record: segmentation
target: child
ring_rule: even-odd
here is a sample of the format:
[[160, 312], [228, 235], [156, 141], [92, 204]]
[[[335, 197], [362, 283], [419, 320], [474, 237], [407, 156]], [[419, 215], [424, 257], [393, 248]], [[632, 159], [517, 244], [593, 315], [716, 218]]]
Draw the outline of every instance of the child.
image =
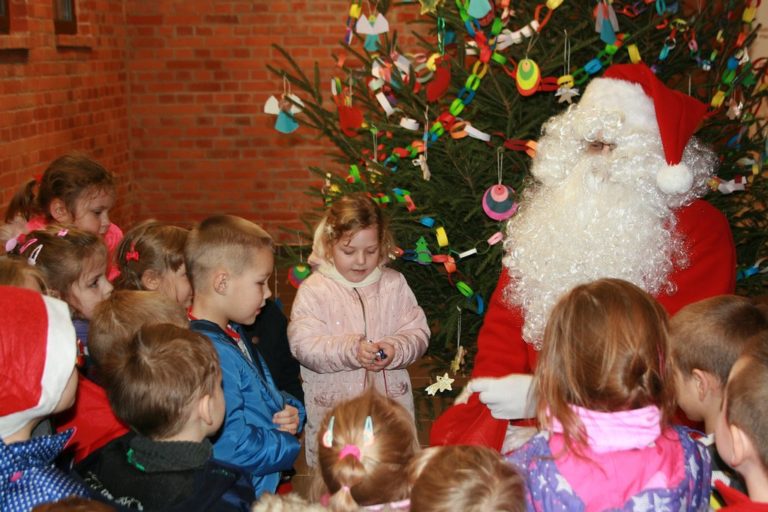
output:
[[145, 290], [158, 291], [185, 307], [191, 306], [192, 290], [187, 274], [184, 259], [184, 248], [189, 230], [150, 220], [141, 223], [128, 231], [118, 247], [117, 254], [117, 263], [121, 275], [115, 280], [115, 286], [119, 289]]
[[76, 428], [70, 448], [74, 451], [74, 461], [78, 462], [110, 441], [125, 434], [129, 430], [114, 414], [102, 385], [109, 379], [110, 375], [103, 371], [103, 366], [110, 355], [122, 345], [128, 342], [144, 324], [170, 323], [179, 327], [188, 327], [186, 311], [175, 302], [161, 294], [147, 291], [117, 290], [95, 308], [91, 324], [89, 349], [92, 362], [91, 378], [81, 378], [75, 405], [66, 414], [56, 417], [58, 429]]
[[690, 304], [676, 313], [670, 321], [670, 341], [678, 404], [689, 419], [698, 422], [703, 421], [706, 437], [700, 441], [710, 447], [713, 463], [713, 481], [722, 480], [728, 485], [744, 490], [736, 475], [721, 461], [714, 450], [714, 435], [715, 425], [721, 409], [724, 390], [729, 372], [750, 338], [762, 331], [768, 330], [768, 309], [756, 305], [747, 298], [731, 295], [714, 297]]
[[490, 512], [494, 511], [523, 512], [525, 508], [525, 486], [522, 478], [515, 469], [504, 461], [497, 451], [481, 446], [443, 446], [427, 448], [414, 457], [409, 468], [409, 479], [412, 484], [410, 497], [412, 510], [422, 512], [450, 512], [456, 510], [468, 512]]
[[117, 416], [132, 428], [132, 432], [113, 441], [81, 463], [76, 469], [94, 491], [118, 503], [142, 510], [177, 510], [181, 511], [208, 510], [247, 510], [254, 498], [253, 490], [248, 480], [237, 470], [212, 460], [213, 447], [207, 438], [218, 431], [223, 421], [225, 406], [217, 354], [209, 340], [200, 334], [169, 324], [155, 324], [143, 326], [131, 340], [115, 348], [104, 364], [105, 372], [111, 376], [107, 389], [109, 400]]
[[671, 366], [665, 362], [669, 353], [667, 336], [668, 322], [664, 309], [649, 295], [634, 285], [618, 279], [603, 279], [575, 288], [560, 299], [553, 309], [545, 329], [543, 346], [534, 378], [533, 395], [537, 402], [537, 416], [544, 430], [510, 455], [510, 460], [526, 478], [528, 510], [584, 510], [629, 509], [699, 510], [708, 506], [710, 483], [710, 457], [705, 447], [692, 439], [687, 429], [668, 425], [675, 408], [675, 392]]
[[281, 471], [291, 469], [301, 445], [294, 434], [299, 431], [305, 415], [304, 408], [298, 400], [277, 389], [265, 363], [243, 332], [242, 325], [252, 324], [271, 294], [268, 283], [274, 262], [271, 237], [257, 225], [239, 217], [221, 215], [208, 218], [190, 232], [185, 251], [187, 264], [193, 284], [194, 296], [190, 316], [192, 329], [205, 335], [212, 341], [220, 359], [227, 410], [223, 428], [214, 445], [214, 456], [219, 460], [241, 467], [249, 474], [257, 495], [276, 491]]
[[716, 486], [727, 505], [720, 510], [727, 511], [768, 511], [768, 427], [768, 344], [768, 333], [764, 332], [755, 337], [745, 352], [732, 367], [727, 383], [724, 400], [715, 428], [715, 439], [718, 452], [723, 460], [743, 476], [749, 493], [749, 497], [717, 481]]
[[318, 455], [319, 469], [313, 489], [312, 498], [330, 506], [331, 511], [351, 511], [363, 506], [376, 506], [375, 510], [408, 510], [410, 503], [408, 499], [408, 483], [405, 473], [408, 465], [419, 449], [415, 427], [411, 414], [397, 402], [370, 389], [366, 393], [347, 401], [341, 402], [332, 408], [321, 423], [318, 435]]
[[0, 285], [13, 286], [30, 289], [42, 293], [46, 293], [47, 289], [43, 275], [37, 267], [28, 264], [27, 260], [16, 259], [5, 256], [0, 256]]
[[4, 377], [0, 393], [0, 510], [26, 512], [37, 504], [53, 501], [71, 495], [88, 496], [87, 489], [51, 465], [71, 437], [72, 431], [32, 438], [31, 434], [36, 425], [48, 415], [67, 409], [74, 401], [77, 384], [75, 334], [66, 304], [33, 291], [14, 287], [0, 286], [0, 309], [3, 313], [3, 320], [0, 324], [0, 362]]
[[113, 264], [115, 251], [122, 236], [122, 231], [114, 224], [110, 222], [108, 214], [115, 201], [115, 188], [113, 175], [98, 163], [79, 153], [71, 153], [59, 157], [50, 164], [39, 180], [31, 180], [18, 191], [11, 201], [6, 211], [5, 222], [18, 227], [16, 234], [42, 229], [48, 224], [55, 223], [74, 227], [83, 231], [102, 236], [109, 250], [109, 264], [108, 277], [110, 281], [117, 276], [118, 270]]
[[362, 193], [339, 198], [331, 207], [315, 231], [313, 251], [309, 261], [317, 269], [299, 288], [292, 310], [288, 333], [291, 350], [300, 363], [307, 411], [306, 459], [310, 467], [317, 465], [317, 448], [316, 439], [320, 421], [335, 404], [360, 394], [369, 384], [400, 403], [414, 416], [414, 407], [410, 380], [406, 367], [416, 361], [426, 351], [430, 335], [425, 316], [402, 274], [384, 266], [394, 245], [383, 215], [374, 201]]
[[107, 251], [102, 240], [96, 235], [83, 231], [52, 226], [43, 230], [34, 231], [25, 237], [24, 242], [15, 248], [14, 252], [26, 259], [28, 263], [40, 269], [48, 286], [48, 294], [64, 300], [70, 305], [78, 338], [82, 360], [79, 365], [86, 372], [90, 363], [88, 359], [88, 323], [96, 305], [109, 296], [113, 288], [106, 277], [107, 261]]

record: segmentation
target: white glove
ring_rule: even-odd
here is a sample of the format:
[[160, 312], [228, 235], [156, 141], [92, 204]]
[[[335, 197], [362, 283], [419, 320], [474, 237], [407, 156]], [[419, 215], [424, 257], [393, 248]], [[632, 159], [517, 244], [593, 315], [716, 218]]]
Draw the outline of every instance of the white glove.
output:
[[468, 403], [469, 399], [473, 392], [469, 387], [469, 385], [466, 385], [455, 399], [453, 404], [455, 405], [464, 404]]
[[499, 419], [517, 419], [530, 418], [534, 417], [535, 404], [529, 401], [529, 393], [532, 381], [532, 375], [522, 374], [512, 374], [497, 378], [477, 378], [470, 381], [467, 386], [472, 392], [479, 393], [479, 400], [489, 408], [493, 417]]

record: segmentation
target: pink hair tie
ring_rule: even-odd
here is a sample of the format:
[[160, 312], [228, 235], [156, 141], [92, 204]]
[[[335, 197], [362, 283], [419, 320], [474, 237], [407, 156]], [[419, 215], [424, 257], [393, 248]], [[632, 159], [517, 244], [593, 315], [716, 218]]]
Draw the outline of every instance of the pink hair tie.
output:
[[340, 460], [349, 455], [354, 456], [359, 462], [361, 459], [361, 454], [360, 450], [358, 446], [354, 445], [346, 444], [342, 449], [339, 454], [338, 460]]

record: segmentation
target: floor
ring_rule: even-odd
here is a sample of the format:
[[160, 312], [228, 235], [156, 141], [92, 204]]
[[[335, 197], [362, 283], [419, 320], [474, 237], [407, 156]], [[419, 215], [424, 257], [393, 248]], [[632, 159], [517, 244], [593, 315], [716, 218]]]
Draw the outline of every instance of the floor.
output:
[[[445, 368], [437, 365], [433, 359], [426, 357], [409, 368], [414, 394], [414, 399], [416, 411], [418, 437], [422, 447], [428, 446], [429, 440], [429, 433], [433, 420], [447, 407], [452, 403], [454, 397], [461, 389], [466, 381], [466, 377], [456, 376], [456, 380], [453, 384], [454, 393], [438, 394], [434, 397], [428, 396], [424, 389], [435, 381], [434, 375], [445, 373]], [[294, 491], [306, 497], [312, 477], [306, 464], [303, 446], [294, 468], [297, 472], [292, 481]]]

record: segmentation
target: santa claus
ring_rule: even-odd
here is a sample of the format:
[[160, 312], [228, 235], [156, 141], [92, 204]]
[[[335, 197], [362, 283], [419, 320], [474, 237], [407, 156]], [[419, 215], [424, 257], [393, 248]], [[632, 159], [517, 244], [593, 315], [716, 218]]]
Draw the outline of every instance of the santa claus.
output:
[[666, 87], [645, 64], [614, 65], [588, 85], [579, 103], [545, 123], [531, 171], [535, 182], [528, 187], [519, 212], [507, 223], [502, 272], [478, 337], [478, 352], [466, 395], [434, 422], [431, 444], [481, 444], [501, 449], [511, 420], [529, 417], [528, 391], [548, 314], [560, 296], [575, 286], [604, 277], [622, 278], [635, 284], [657, 297], [671, 315], [686, 304], [714, 295], [733, 293], [735, 285], [735, 250], [727, 219], [701, 198], [717, 165], [717, 157], [692, 136], [706, 115], [707, 106], [689, 96]]

